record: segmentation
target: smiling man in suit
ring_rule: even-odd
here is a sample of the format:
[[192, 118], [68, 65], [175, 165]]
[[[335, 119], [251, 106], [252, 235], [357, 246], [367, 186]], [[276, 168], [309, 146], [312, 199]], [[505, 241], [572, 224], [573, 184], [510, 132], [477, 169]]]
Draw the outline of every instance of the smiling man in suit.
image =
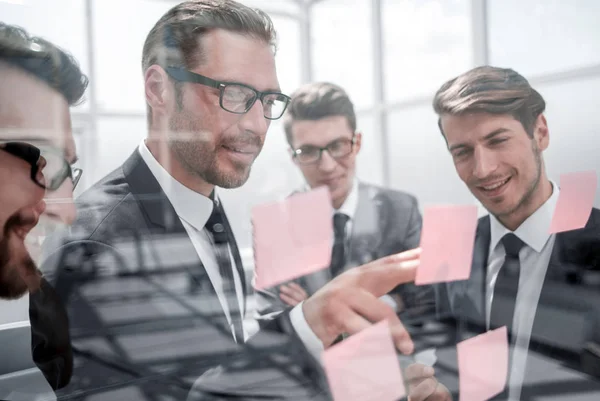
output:
[[329, 399], [328, 389], [321, 367], [308, 350], [320, 352], [344, 332], [355, 333], [385, 318], [391, 322], [392, 334], [401, 352], [412, 352], [412, 342], [393, 309], [378, 299], [395, 285], [412, 280], [419, 262], [418, 249], [376, 261], [343, 276], [294, 308], [289, 308], [249, 340], [244, 333], [243, 318], [247, 293], [239, 250], [215, 189], [239, 187], [247, 180], [252, 165], [262, 148], [270, 122], [281, 117], [290, 99], [280, 91], [275, 65], [275, 30], [267, 14], [231, 0], [197, 0], [184, 2], [170, 9], [152, 28], [144, 43], [142, 61], [148, 117], [148, 136], [122, 165], [90, 188], [77, 200], [78, 216], [68, 240], [58, 244], [48, 243], [45, 271], [53, 275], [55, 288], [68, 307], [76, 363], [71, 384], [58, 395], [68, 398], [89, 395], [103, 400], [210, 399]]
[[[12, 370], [28, 367], [27, 361], [33, 359], [53, 389], [63, 387], [69, 382], [73, 366], [66, 312], [59, 299], [38, 268], [39, 240], [56, 228], [70, 225], [75, 218], [73, 192], [82, 171], [72, 167], [77, 158], [69, 107], [78, 103], [83, 97], [88, 81], [74, 58], [54, 44], [42, 38], [31, 35], [22, 28], [0, 22], [0, 270], [0, 299], [18, 299], [29, 291], [29, 327], [12, 327], [3, 332], [0, 375], [5, 375], [0, 388], [0, 399], [8, 398], [25, 390], [19, 387], [12, 389], [13, 384], [31, 386], [30, 380]], [[14, 344], [15, 338], [26, 338], [30, 335], [31, 351], [19, 355], [20, 348]], [[7, 303], [2, 306], [3, 311], [16, 308]], [[31, 398], [42, 395], [29, 393]]]
[[[586, 393], [594, 400], [600, 395], [600, 383], [582, 372], [600, 377], [598, 369], [598, 342], [600, 338], [600, 291], [590, 278], [600, 270], [600, 211], [594, 208], [584, 228], [556, 234], [548, 233], [560, 190], [559, 186], [548, 178], [542, 153], [549, 147], [550, 133], [544, 113], [545, 101], [526, 79], [514, 70], [485, 66], [473, 69], [445, 83], [435, 95], [433, 106], [439, 117], [439, 126], [459, 176], [473, 194], [490, 213], [478, 222], [472, 271], [469, 280], [442, 284], [437, 289], [437, 303], [440, 314], [451, 319], [458, 329], [456, 341], [503, 326], [508, 328], [511, 347], [508, 385], [498, 399], [524, 400], [546, 395], [552, 399], [569, 400]], [[560, 386], [553, 386], [556, 380], [564, 381]]]
[[[353, 103], [345, 91], [337, 85], [326, 82], [318, 82], [305, 85], [296, 90], [284, 119], [284, 127], [292, 160], [298, 167], [304, 176], [308, 189], [326, 186], [329, 190], [332, 202], [332, 224], [335, 232], [330, 267], [299, 278], [270, 290], [260, 292], [258, 308], [260, 319], [277, 313], [289, 305], [296, 305], [314, 293], [342, 272], [381, 257], [417, 247], [420, 240], [422, 220], [416, 197], [405, 192], [389, 189], [359, 181], [356, 176], [356, 159], [362, 145], [363, 135], [357, 129], [357, 123]], [[429, 289], [408, 284], [401, 286], [384, 298], [406, 317], [426, 309], [427, 295], [433, 295]]]

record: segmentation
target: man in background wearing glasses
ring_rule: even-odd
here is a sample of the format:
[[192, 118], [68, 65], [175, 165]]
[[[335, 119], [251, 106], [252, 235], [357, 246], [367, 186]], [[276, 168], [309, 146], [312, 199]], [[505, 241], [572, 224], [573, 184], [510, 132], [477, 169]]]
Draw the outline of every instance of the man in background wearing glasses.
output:
[[[33, 359], [53, 388], [64, 386], [70, 378], [72, 367], [72, 358], [66, 313], [55, 293], [38, 268], [39, 243], [55, 225], [70, 225], [75, 217], [73, 191], [82, 171], [71, 167], [76, 160], [74, 140], [72, 134], [69, 107], [81, 99], [87, 86], [87, 80], [72, 57], [51, 43], [39, 38], [31, 37], [21, 28], [0, 23], [0, 264], [0, 299], [16, 300], [29, 292]], [[3, 366], [14, 360], [27, 360], [30, 355], [15, 355], [11, 344], [3, 343], [4, 353]]]
[[[296, 90], [284, 118], [284, 126], [292, 160], [302, 172], [309, 190], [325, 185], [331, 193], [334, 234], [331, 262], [329, 268], [304, 276], [272, 289], [259, 292], [258, 312], [261, 319], [284, 310], [286, 306], [297, 305], [344, 271], [382, 257], [418, 247], [420, 239], [422, 220], [416, 197], [407, 193], [381, 187], [359, 181], [356, 176], [356, 158], [362, 146], [362, 134], [357, 131], [356, 117], [353, 104], [346, 92], [339, 86], [325, 81], [305, 85]], [[385, 298], [398, 312], [403, 313], [403, 322], [411, 315], [422, 313], [433, 298], [432, 288], [403, 284]]]
[[130, 400], [185, 399], [194, 384], [188, 399], [207, 399], [207, 393], [220, 396], [209, 399], [328, 399], [328, 392], [321, 366], [307, 349], [328, 347], [341, 332], [355, 333], [382, 319], [389, 319], [393, 337], [401, 352], [411, 352], [413, 344], [392, 308], [377, 299], [396, 285], [413, 280], [420, 253], [416, 250], [375, 262], [355, 274], [338, 276], [335, 286], [326, 287], [302, 304], [281, 314], [247, 342], [243, 325], [247, 292], [240, 255], [224, 209], [215, 191], [216, 187], [235, 188], [247, 181], [252, 163], [261, 151], [270, 122], [281, 117], [290, 99], [279, 90], [274, 57], [275, 30], [268, 15], [230, 0], [195, 1], [180, 3], [165, 14], [150, 31], [144, 44], [142, 59], [148, 120], [148, 136], [122, 165], [78, 197], [78, 217], [68, 241], [57, 249], [48, 249], [46, 265], [61, 267], [54, 284], [58, 294], [67, 302], [76, 363], [71, 384], [58, 395], [69, 397], [82, 393], [103, 400]]

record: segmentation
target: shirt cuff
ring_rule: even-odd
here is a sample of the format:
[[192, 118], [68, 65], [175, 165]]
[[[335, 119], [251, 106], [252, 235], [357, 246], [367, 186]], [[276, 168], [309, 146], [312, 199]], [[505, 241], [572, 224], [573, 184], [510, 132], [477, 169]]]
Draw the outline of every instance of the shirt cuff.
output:
[[305, 319], [302, 309], [303, 301], [292, 309], [289, 315], [291, 323], [295, 331], [307, 349], [316, 360], [321, 361], [321, 355], [324, 350], [324, 346], [320, 340], [312, 330]]

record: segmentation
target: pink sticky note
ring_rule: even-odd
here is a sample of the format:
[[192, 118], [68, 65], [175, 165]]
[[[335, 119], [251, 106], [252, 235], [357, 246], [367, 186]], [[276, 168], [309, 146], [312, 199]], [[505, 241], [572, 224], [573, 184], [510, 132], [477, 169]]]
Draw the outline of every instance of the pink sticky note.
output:
[[577, 172], [560, 175], [560, 192], [550, 228], [550, 233], [556, 233], [583, 228], [586, 224], [590, 216], [593, 205], [598, 183], [596, 171], [591, 171]]
[[325, 268], [330, 264], [333, 237], [332, 216], [332, 209], [329, 191], [326, 187], [321, 187], [309, 192], [296, 194], [280, 202], [273, 202], [255, 206], [252, 210], [252, 214], [255, 266], [255, 288], [261, 290], [281, 283]]
[[405, 396], [405, 388], [400, 368], [387, 321], [382, 321], [352, 336], [340, 343], [331, 347], [323, 353], [323, 360], [326, 373], [334, 401], [395, 401]]
[[483, 401], [491, 398], [503, 391], [508, 377], [508, 362], [509, 356], [507, 328], [504, 326], [461, 342], [457, 344], [460, 394], [460, 401]]
[[469, 278], [471, 268], [477, 219], [477, 207], [473, 205], [460, 205], [456, 206], [435, 206], [425, 208], [420, 246], [422, 250], [420, 265], [416, 273], [415, 284], [421, 285], [458, 280], [464, 280]]

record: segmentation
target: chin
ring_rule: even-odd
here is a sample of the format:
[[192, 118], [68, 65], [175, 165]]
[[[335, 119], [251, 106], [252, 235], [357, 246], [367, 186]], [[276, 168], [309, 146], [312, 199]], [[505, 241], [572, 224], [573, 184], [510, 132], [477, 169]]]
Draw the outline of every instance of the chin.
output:
[[486, 206], [486, 208], [489, 212], [495, 216], [499, 217], [503, 217], [507, 216], [511, 214], [516, 210], [516, 205], [500, 204], [498, 205], [493, 205], [489, 207]]

